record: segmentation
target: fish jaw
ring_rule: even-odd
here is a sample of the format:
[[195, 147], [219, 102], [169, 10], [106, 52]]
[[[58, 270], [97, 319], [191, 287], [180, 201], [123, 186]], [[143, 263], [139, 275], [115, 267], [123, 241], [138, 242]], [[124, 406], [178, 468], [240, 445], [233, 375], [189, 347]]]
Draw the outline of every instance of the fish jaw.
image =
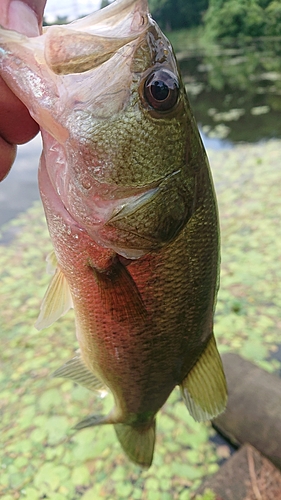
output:
[[117, 0], [106, 8], [99, 10], [88, 16], [73, 22], [65, 27], [54, 26], [44, 29], [47, 35], [45, 46], [45, 56], [48, 66], [55, 72], [59, 74], [67, 74], [73, 72], [82, 72], [106, 61], [120, 48], [127, 43], [137, 38], [140, 33], [144, 31], [149, 23], [147, 0]]
[[[194, 202], [194, 177], [186, 165], [186, 151], [189, 132], [187, 121], [191, 114], [185, 100], [184, 90], [181, 83], [179, 102], [171, 114], [158, 115], [144, 103], [143, 92], [144, 81], [153, 69], [165, 68], [174, 74], [180, 85], [177, 65], [169, 44], [148, 14], [147, 2], [122, 0], [112, 4], [106, 9], [62, 28], [57, 26], [46, 29], [42, 36], [30, 39], [11, 31], [0, 30], [0, 44], [2, 51], [0, 58], [1, 72], [9, 85], [29, 108], [32, 115], [41, 127], [46, 155], [46, 164], [53, 186], [74, 220], [99, 244], [112, 249], [127, 258], [136, 259], [167, 244], [174, 239], [191, 215]], [[159, 145], [158, 136], [164, 141]], [[141, 135], [135, 133], [137, 127]]]
[[[87, 87], [97, 87], [90, 84], [93, 78], [97, 83], [101, 80], [99, 72], [89, 79], [87, 74], [85, 86], [79, 78], [75, 77], [75, 73], [84, 73], [86, 61], [89, 56], [92, 62], [87, 69], [96, 69], [105, 61], [115, 56], [115, 60], [108, 70], [114, 75], [113, 69], [121, 64], [120, 69], [125, 77], [125, 69], [132, 54], [132, 49], [126, 46], [131, 42], [138, 40], [139, 36], [146, 30], [149, 23], [147, 0], [118, 0], [101, 11], [98, 11], [84, 19], [76, 21], [63, 27], [53, 26], [44, 29], [43, 35], [30, 38], [14, 31], [5, 29], [0, 26], [0, 65], [1, 75], [14, 92], [28, 108], [33, 117], [43, 129], [47, 130], [58, 140], [64, 141], [66, 136], [61, 137], [56, 132], [55, 119], [58, 123], [63, 122], [65, 115], [64, 111], [66, 106], [71, 109]], [[71, 74], [67, 82], [62, 77], [56, 79], [56, 74]], [[77, 95], [69, 89], [73, 86], [77, 88], [79, 84], [80, 89]], [[118, 109], [119, 104], [109, 108], [109, 114]], [[105, 89], [104, 81], [100, 82], [99, 89]], [[117, 80], [112, 77], [112, 85], [116, 87]], [[119, 100], [115, 95], [115, 103], [125, 98], [123, 94]], [[66, 70], [70, 63], [70, 71]], [[98, 94], [99, 88], [94, 92]], [[119, 57], [116, 55], [119, 49]]]

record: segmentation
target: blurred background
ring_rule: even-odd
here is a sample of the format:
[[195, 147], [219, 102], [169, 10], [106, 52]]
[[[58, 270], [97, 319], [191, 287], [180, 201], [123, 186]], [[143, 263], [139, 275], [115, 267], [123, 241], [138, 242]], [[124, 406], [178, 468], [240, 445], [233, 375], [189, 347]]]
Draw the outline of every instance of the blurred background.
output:
[[[111, 428], [86, 429], [74, 434], [71, 428], [79, 420], [93, 411], [106, 412], [112, 405], [107, 399], [98, 401], [84, 389], [69, 382], [50, 379], [50, 373], [72, 356], [76, 347], [74, 321], [72, 312], [44, 332], [37, 332], [33, 326], [48, 282], [44, 261], [51, 247], [39, 198], [37, 183], [37, 171], [42, 141], [38, 135], [32, 142], [19, 147], [17, 159], [9, 175], [0, 185], [0, 308], [1, 312], [0, 399], [2, 449], [0, 483], [0, 496], [4, 499], [94, 500], [98, 499], [189, 500], [204, 478], [215, 472], [234, 450], [215, 432], [209, 423], [197, 424], [189, 416], [176, 390], [158, 416], [158, 434], [154, 463], [149, 471], [142, 472], [125, 459]], [[178, 58], [185, 87], [209, 157], [217, 194], [221, 221], [222, 249], [221, 285], [216, 313], [215, 332], [221, 352], [236, 352], [276, 375], [281, 375], [280, 307], [281, 255], [281, 206], [280, 201], [281, 163], [281, 2], [274, 0], [150, 0], [151, 13], [172, 43]], [[47, 0], [44, 24], [69, 22], [108, 4], [107, 0]]]

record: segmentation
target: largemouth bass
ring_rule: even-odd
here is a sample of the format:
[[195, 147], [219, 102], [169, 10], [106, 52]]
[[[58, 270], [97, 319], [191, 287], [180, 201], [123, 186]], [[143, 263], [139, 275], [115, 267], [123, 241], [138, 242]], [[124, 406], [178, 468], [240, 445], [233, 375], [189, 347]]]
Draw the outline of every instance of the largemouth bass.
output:
[[39, 172], [39, 186], [55, 254], [48, 261], [56, 270], [45, 296], [36, 326], [40, 329], [47, 327], [73, 306], [76, 319], [76, 332], [81, 352], [54, 374], [70, 378], [92, 390], [110, 390], [116, 405], [108, 416], [89, 415], [76, 428], [113, 423], [119, 441], [129, 458], [142, 466], [150, 466], [154, 453], [156, 415], [175, 387], [179, 384], [185, 404], [195, 420], [211, 419], [222, 411], [226, 403], [226, 384], [213, 333], [213, 319], [218, 283], [219, 255], [219, 227], [215, 195], [207, 159], [170, 44], [148, 13], [147, 0], [117, 0], [109, 6], [85, 18], [64, 26], [48, 27], [41, 36], [29, 38], [16, 32], [0, 29], [0, 74], [42, 128], [43, 148]]

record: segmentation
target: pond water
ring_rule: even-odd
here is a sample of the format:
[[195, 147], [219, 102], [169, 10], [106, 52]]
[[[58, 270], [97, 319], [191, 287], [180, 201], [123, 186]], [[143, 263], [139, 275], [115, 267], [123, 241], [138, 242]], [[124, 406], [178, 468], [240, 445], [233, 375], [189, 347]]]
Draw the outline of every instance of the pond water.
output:
[[178, 54], [187, 92], [197, 121], [204, 135], [210, 140], [216, 138], [220, 140], [218, 146], [225, 144], [234, 144], [240, 142], [252, 143], [281, 137], [281, 122], [280, 118], [281, 104], [281, 41], [276, 39], [254, 41], [247, 44], [238, 44], [230, 46], [208, 46], [203, 50], [192, 50]]

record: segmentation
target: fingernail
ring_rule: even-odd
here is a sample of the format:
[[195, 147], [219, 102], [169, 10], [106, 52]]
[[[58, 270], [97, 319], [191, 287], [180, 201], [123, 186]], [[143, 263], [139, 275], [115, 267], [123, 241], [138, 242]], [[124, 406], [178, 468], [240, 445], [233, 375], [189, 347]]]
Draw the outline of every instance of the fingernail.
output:
[[14, 30], [31, 37], [40, 35], [39, 34], [38, 20], [34, 11], [25, 3], [20, 0], [12, 0], [9, 7], [8, 16], [8, 28]]

